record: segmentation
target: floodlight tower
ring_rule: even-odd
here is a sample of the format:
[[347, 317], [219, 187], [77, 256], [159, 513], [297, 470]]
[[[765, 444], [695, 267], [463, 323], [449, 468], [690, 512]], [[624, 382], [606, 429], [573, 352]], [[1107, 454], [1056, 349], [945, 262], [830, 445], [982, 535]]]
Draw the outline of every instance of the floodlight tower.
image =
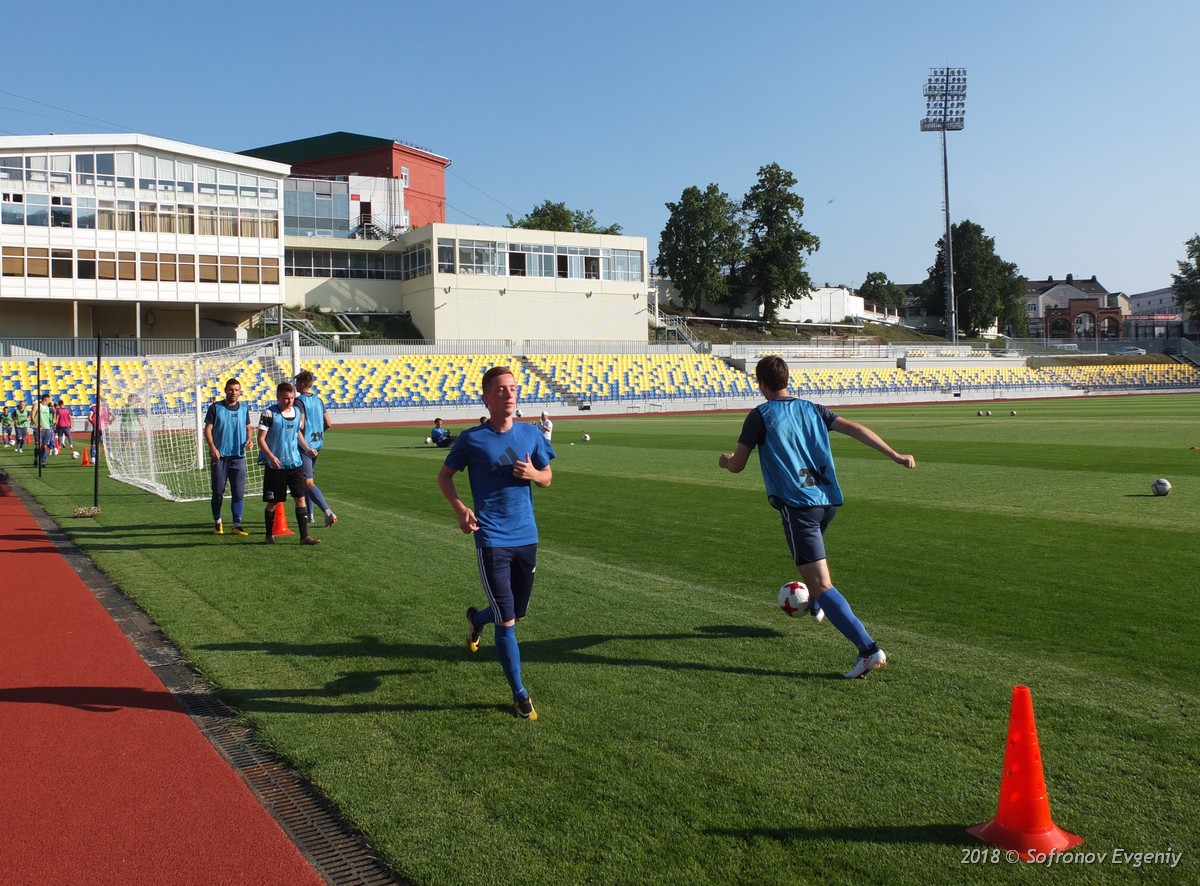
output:
[[947, 311], [947, 330], [952, 343], [957, 344], [958, 340], [957, 308], [954, 287], [946, 139], [946, 132], [962, 130], [964, 125], [966, 86], [966, 68], [930, 68], [930, 74], [923, 91], [926, 99], [926, 113], [920, 124], [921, 131], [936, 131], [941, 133], [945, 226], [945, 248]]

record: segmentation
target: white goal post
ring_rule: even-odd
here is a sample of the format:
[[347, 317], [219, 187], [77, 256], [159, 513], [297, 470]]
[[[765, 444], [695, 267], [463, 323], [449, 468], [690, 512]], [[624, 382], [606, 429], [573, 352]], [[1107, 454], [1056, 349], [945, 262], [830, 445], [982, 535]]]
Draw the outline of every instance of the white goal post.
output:
[[[299, 370], [298, 335], [291, 333], [205, 353], [158, 358], [110, 358], [102, 364], [101, 389], [109, 423], [102, 436], [105, 461], [110, 477], [173, 501], [197, 501], [211, 498], [209, 459], [203, 433], [204, 419], [210, 404], [223, 398], [226, 379], [237, 378], [243, 391], [242, 399], [249, 407], [250, 423], [256, 425], [262, 409], [276, 402], [275, 387], [281, 381], [292, 379]], [[261, 494], [262, 469], [257, 460], [257, 450], [247, 451], [246, 499]]]

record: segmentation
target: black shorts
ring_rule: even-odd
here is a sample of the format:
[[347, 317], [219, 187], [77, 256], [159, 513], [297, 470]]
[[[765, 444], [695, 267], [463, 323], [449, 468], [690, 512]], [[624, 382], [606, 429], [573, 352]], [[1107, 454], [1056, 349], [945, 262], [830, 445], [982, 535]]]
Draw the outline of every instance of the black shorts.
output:
[[838, 506], [806, 507], [783, 505], [779, 508], [787, 542], [794, 562], [798, 567], [827, 558], [823, 542], [823, 534], [836, 515]]
[[263, 501], [271, 504], [283, 502], [289, 491], [294, 499], [298, 500], [305, 497], [307, 490], [303, 467], [274, 469], [268, 465], [264, 467], [263, 486]]

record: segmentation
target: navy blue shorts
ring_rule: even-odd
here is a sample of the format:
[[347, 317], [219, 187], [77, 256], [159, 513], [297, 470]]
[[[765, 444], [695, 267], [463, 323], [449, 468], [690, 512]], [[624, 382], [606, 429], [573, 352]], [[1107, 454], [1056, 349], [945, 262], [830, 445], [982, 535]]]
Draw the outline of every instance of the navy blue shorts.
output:
[[307, 450], [302, 449], [300, 453], [302, 465], [302, 469], [306, 480], [314, 479], [315, 469], [315, 463], [320, 453], [319, 449], [315, 455], [310, 455]]
[[806, 507], [782, 505], [779, 509], [788, 544], [794, 563], [799, 566], [825, 559], [826, 555], [823, 539], [823, 534], [836, 515], [838, 506]]
[[526, 615], [535, 578], [537, 545], [532, 544], [516, 547], [477, 547], [477, 560], [484, 591], [493, 610], [496, 624], [523, 619]]

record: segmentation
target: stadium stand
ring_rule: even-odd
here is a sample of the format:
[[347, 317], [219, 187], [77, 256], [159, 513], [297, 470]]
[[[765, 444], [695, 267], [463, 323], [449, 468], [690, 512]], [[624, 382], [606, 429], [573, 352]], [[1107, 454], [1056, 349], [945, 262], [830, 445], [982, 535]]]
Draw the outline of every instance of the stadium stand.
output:
[[[576, 400], [594, 401], [710, 399], [757, 396], [753, 378], [712, 355], [687, 354], [587, 355], [405, 355], [385, 357], [322, 357], [307, 362], [331, 408], [353, 409], [464, 406], [479, 403], [479, 379], [488, 367], [504, 363], [513, 368], [525, 403], [561, 406]], [[1056, 388], [1099, 390], [1200, 388], [1200, 369], [1189, 362], [1060, 366], [1036, 369], [1021, 365], [933, 367], [793, 368], [792, 390], [802, 397], [826, 397], [886, 394], [905, 399], [944, 392], [1027, 391]], [[86, 416], [95, 386], [91, 359], [41, 359], [42, 389], [62, 398], [77, 419]], [[153, 370], [162, 392], [148, 407], [151, 412], [175, 410], [195, 396], [186, 386], [193, 366], [187, 357], [156, 359]], [[37, 388], [37, 360], [28, 358], [0, 359], [0, 388], [5, 406], [33, 402]], [[274, 398], [280, 366], [267, 366], [254, 357], [235, 370], [249, 403], [270, 403]], [[146, 364], [140, 359], [113, 358], [101, 363], [105, 391], [139, 390], [147, 380]], [[213, 378], [201, 397], [221, 399], [224, 378]]]

